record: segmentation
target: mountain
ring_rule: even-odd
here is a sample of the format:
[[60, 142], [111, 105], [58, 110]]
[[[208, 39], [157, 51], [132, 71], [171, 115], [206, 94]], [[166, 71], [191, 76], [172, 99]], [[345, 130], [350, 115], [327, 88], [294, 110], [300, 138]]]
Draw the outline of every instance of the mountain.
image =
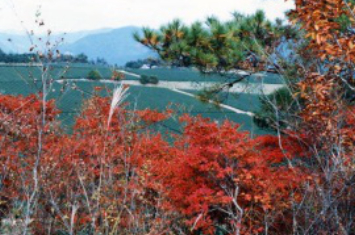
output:
[[96, 34], [104, 33], [108, 32], [112, 30], [112, 28], [102, 28], [104, 29], [90, 30], [85, 30], [76, 32], [68, 33], [60, 33], [54, 34], [54, 38], [58, 37], [56, 38], [64, 37], [64, 44], [68, 44], [73, 43], [89, 35]]
[[[31, 47], [31, 41], [29, 37], [24, 33], [7, 31], [3, 32], [0, 32], [0, 47], [4, 52], [9, 53], [25, 53], [29, 52], [29, 48]], [[113, 29], [106, 28], [108, 29], [89, 30], [70, 33], [57, 33], [50, 36], [51, 40], [59, 40], [64, 37], [64, 41], [63, 45], [73, 43], [88, 35], [95, 34], [104, 33], [108, 32]], [[41, 44], [41, 42], [37, 39], [41, 37], [44, 41], [48, 37], [44, 35], [39, 35], [35, 36], [32, 36], [32, 40], [33, 40], [35, 44]]]
[[140, 28], [134, 27], [126, 27], [122, 28], [115, 29], [105, 33], [92, 34], [82, 38], [73, 43], [65, 45], [60, 50], [65, 53], [68, 52], [75, 54], [84, 53], [91, 59], [95, 59], [98, 57], [105, 58], [110, 64], [114, 64], [123, 65], [127, 62], [131, 60], [144, 59], [150, 56], [154, 55], [151, 51], [135, 41], [133, 38], [133, 33], [140, 30]]
[[[52, 34], [51, 39], [57, 39], [64, 38], [64, 42], [59, 48], [62, 53], [78, 54], [83, 53], [87, 55], [89, 59], [104, 58], [108, 63], [112, 64], [123, 65], [127, 62], [132, 60], [143, 59], [154, 55], [151, 51], [133, 40], [133, 33], [141, 29], [137, 27], [129, 26], [127, 27], [112, 29], [102, 29], [76, 32], [63, 34], [65, 33]], [[29, 38], [25, 35], [22, 34], [0, 33], [0, 48], [7, 53], [24, 53], [28, 52], [31, 45]], [[35, 41], [40, 44], [44, 42]], [[42, 38], [45, 40], [45, 36]]]
[[28, 52], [29, 49], [31, 44], [30, 41], [26, 35], [20, 34], [0, 33], [0, 49], [7, 53], [23, 53]]

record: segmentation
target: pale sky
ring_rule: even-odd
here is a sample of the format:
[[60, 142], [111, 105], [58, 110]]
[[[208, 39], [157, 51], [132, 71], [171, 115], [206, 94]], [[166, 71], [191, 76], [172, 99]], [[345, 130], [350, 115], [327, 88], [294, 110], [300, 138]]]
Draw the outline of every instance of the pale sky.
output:
[[258, 9], [264, 9], [268, 18], [273, 19], [278, 17], [283, 18], [285, 11], [293, 7], [293, 1], [277, 0], [0, 0], [0, 31], [21, 31], [21, 20], [27, 29], [34, 29], [33, 23], [37, 9], [41, 6], [41, 17], [49, 28], [56, 32], [68, 32], [106, 28], [114, 28], [131, 25], [138, 26], [147, 26], [156, 28], [176, 18], [181, 18], [187, 25], [197, 20], [203, 20], [208, 16], [214, 15], [218, 17], [222, 20], [230, 20], [231, 12], [236, 11], [243, 13], [250, 14], [254, 12]]

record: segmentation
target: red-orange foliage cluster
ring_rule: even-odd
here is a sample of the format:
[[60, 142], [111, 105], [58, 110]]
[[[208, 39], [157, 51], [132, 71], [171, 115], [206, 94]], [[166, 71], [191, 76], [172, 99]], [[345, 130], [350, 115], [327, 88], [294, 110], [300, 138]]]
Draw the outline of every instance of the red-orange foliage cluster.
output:
[[354, 194], [353, 184], [354, 178], [354, 141], [353, 136], [354, 132], [354, 109], [352, 100], [354, 89], [354, 77], [353, 68], [355, 57], [355, 48], [354, 44], [355, 36], [353, 29], [355, 24], [354, 1], [342, 0], [296, 0], [296, 9], [290, 14], [305, 32], [308, 43], [307, 47], [308, 55], [303, 57], [306, 67], [299, 66], [302, 76], [299, 88], [304, 104], [299, 114], [300, 120], [295, 126], [296, 133], [307, 147], [307, 152], [310, 157], [308, 161], [303, 162], [312, 172], [311, 183], [306, 188], [305, 204], [300, 205], [304, 213], [311, 218], [310, 222], [300, 220], [308, 233], [321, 234], [350, 234], [354, 233], [352, 210], [355, 204], [355, 198], [348, 195]]
[[27, 184], [31, 179], [31, 170], [34, 164], [39, 147], [39, 143], [38, 139], [40, 130], [46, 136], [42, 148], [46, 153], [57, 140], [58, 123], [56, 121], [56, 115], [60, 112], [54, 106], [54, 101], [47, 102], [46, 117], [47, 124], [42, 126], [42, 118], [40, 114], [43, 112], [41, 99], [33, 94], [27, 97], [17, 96], [0, 96], [0, 130], [1, 134], [0, 138], [1, 144], [0, 148], [1, 178], [4, 186], [1, 190], [5, 197], [24, 199], [24, 195], [19, 192], [26, 189], [22, 187], [22, 183]]
[[[74, 210], [75, 231], [79, 231], [91, 224], [92, 230], [105, 223], [111, 229], [116, 226], [116, 229], [131, 226], [130, 221], [138, 222], [141, 218], [135, 216], [140, 215], [142, 209], [146, 209], [149, 199], [144, 198], [145, 190], [145, 182], [138, 173], [144, 165], [142, 152], [148, 146], [156, 145], [161, 147], [167, 144], [158, 135], [147, 138], [139, 134], [135, 123], [140, 121], [139, 117], [124, 110], [119, 110], [111, 122], [111, 128], [107, 130], [107, 119], [110, 107], [108, 99], [95, 97], [87, 102], [86, 107], [77, 119], [72, 135], [61, 132], [56, 119], [58, 112], [54, 107], [52, 101], [46, 103], [46, 120], [43, 134], [39, 141], [39, 133], [42, 124], [41, 113], [43, 104], [35, 95], [27, 97], [0, 96], [1, 144], [0, 157], [2, 169], [1, 174], [1, 195], [9, 204], [29, 200], [29, 191], [33, 190], [33, 169], [37, 158], [40, 162], [38, 173], [38, 208], [34, 210], [32, 226], [36, 234], [44, 234], [50, 224], [54, 232], [63, 226], [67, 229], [70, 225], [71, 216]], [[131, 202], [135, 204], [134, 209], [130, 209]], [[40, 144], [42, 151], [38, 152]], [[144, 202], [144, 208], [139, 206]], [[144, 157], [149, 158], [146, 153]]]
[[303, 72], [304, 77], [298, 85], [300, 91], [301, 97], [305, 102], [304, 106], [301, 112], [302, 121], [296, 130], [304, 136], [308, 136], [307, 140], [309, 147], [313, 145], [324, 149], [328, 147], [332, 148], [330, 143], [339, 143], [344, 137], [338, 129], [342, 129], [343, 120], [352, 113], [352, 109], [347, 98], [350, 90], [354, 91], [353, 87], [354, 83], [353, 63], [355, 59], [355, 35], [352, 30], [355, 22], [355, 7], [353, 1], [336, 0], [323, 0], [319, 1], [309, 0], [296, 0], [296, 9], [290, 12], [295, 22], [300, 23], [302, 29], [305, 30], [306, 37], [309, 41], [306, 49], [311, 56], [303, 58], [308, 65], [307, 70]]
[[[280, 150], [277, 137], [267, 136], [251, 139], [247, 132], [238, 131], [238, 126], [229, 122], [219, 125], [204, 119], [185, 116], [180, 120], [185, 124], [183, 135], [175, 137], [175, 142], [172, 146], [158, 134], [140, 131], [145, 125], [165, 119], [171, 112], [164, 114], [153, 111], [132, 112], [122, 109], [117, 110], [108, 130], [107, 121], [110, 105], [108, 98], [95, 97], [86, 102], [86, 107], [78, 118], [71, 134], [61, 132], [55, 118], [58, 113], [52, 102], [48, 102], [45, 129], [42, 139], [43, 149], [40, 157], [38, 199], [36, 208], [31, 216], [34, 220], [31, 225], [36, 234], [45, 234], [49, 227], [54, 231], [73, 228], [77, 232], [89, 227], [97, 231], [112, 231], [119, 230], [128, 232], [134, 228], [149, 231], [153, 234], [174, 229], [173, 223], [179, 224], [188, 231], [202, 229], [208, 234], [213, 234], [216, 225], [227, 226], [226, 229], [239, 230], [246, 234], [262, 232], [266, 213], [275, 222], [269, 226], [275, 228], [286, 225], [280, 213], [290, 207], [289, 194], [302, 180], [297, 169], [284, 164], [287, 152], [295, 149], [286, 147], [284, 152]], [[1, 96], [1, 141], [2, 187], [1, 194], [8, 202], [27, 201], [33, 183], [32, 168], [38, 154], [38, 132], [42, 122], [40, 115], [43, 103], [35, 96], [23, 97]]]
[[[246, 234], [253, 234], [263, 231], [265, 214], [275, 217], [281, 216], [282, 211], [289, 208], [289, 192], [299, 184], [302, 177], [299, 177], [297, 169], [291, 169], [283, 164], [285, 157], [279, 147], [277, 137], [267, 136], [251, 139], [247, 132], [238, 131], [238, 126], [227, 121], [220, 125], [199, 117], [195, 118], [184, 116], [181, 120], [186, 123], [183, 134], [176, 141], [170, 155], [155, 155], [151, 163], [151, 170], [157, 181], [163, 185], [164, 192], [170, 200], [166, 201], [164, 207], [169, 209], [176, 210], [189, 218], [186, 223], [195, 229], [202, 228], [205, 234], [213, 234], [217, 225], [227, 225], [228, 229], [239, 230]], [[274, 215], [275, 210], [279, 215]]]
[[333, 60], [338, 59], [343, 62], [349, 62], [354, 61], [355, 57], [355, 43], [354, 45], [355, 36], [352, 32], [345, 33], [342, 29], [344, 22], [340, 21], [340, 17], [347, 17], [353, 25], [354, 21], [354, 7], [351, 1], [337, 0], [321, 0], [317, 1], [313, 0], [295, 0], [296, 9], [290, 13], [296, 21], [302, 22], [302, 28], [306, 30], [307, 34], [306, 36], [311, 40], [308, 48], [320, 58]]

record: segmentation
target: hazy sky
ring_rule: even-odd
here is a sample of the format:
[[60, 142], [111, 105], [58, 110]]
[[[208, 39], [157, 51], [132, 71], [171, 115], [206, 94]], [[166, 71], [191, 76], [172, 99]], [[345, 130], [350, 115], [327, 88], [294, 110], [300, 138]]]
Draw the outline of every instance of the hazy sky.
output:
[[104, 28], [112, 28], [130, 25], [141, 26], [147, 26], [156, 28], [163, 24], [168, 22], [175, 18], [179, 18], [188, 24], [196, 20], [202, 20], [211, 15], [218, 16], [221, 20], [226, 20], [230, 18], [230, 12], [237, 11], [248, 14], [255, 12], [256, 9], [263, 9], [269, 18], [283, 17], [285, 11], [293, 7], [293, 1], [275, 0], [0, 0], [0, 31], [15, 30], [20, 32], [21, 26], [20, 22], [23, 21], [26, 28], [32, 29], [37, 9], [41, 6], [41, 17], [46, 21], [46, 26], [57, 32], [68, 32]]

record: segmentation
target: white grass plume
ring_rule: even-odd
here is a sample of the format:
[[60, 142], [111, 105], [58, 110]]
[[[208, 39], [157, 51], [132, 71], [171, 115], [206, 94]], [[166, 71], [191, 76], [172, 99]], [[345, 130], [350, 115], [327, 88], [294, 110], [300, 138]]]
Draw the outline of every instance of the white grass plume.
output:
[[127, 98], [128, 94], [127, 92], [129, 88], [126, 86], [121, 84], [120, 86], [116, 87], [113, 93], [113, 96], [111, 104], [110, 109], [108, 120], [107, 128], [108, 130], [112, 119], [113, 114], [116, 108]]

